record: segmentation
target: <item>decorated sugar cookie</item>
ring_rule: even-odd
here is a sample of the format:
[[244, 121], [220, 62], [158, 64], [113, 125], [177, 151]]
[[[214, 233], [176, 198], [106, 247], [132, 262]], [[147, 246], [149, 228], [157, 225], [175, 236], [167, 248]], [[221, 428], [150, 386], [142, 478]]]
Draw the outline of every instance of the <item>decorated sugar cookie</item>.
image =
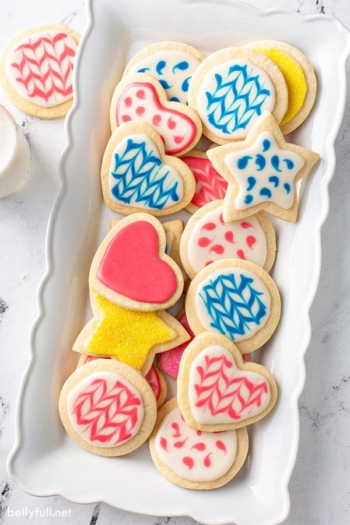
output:
[[[146, 379], [150, 385], [155, 396], [157, 404], [157, 410], [164, 404], [166, 398], [167, 392], [167, 384], [163, 376], [156, 366], [152, 365], [145, 376]], [[102, 357], [87, 355], [82, 354], [78, 362], [77, 368], [78, 368], [85, 364], [89, 363], [98, 359], [116, 359], [111, 357]]]
[[187, 206], [186, 209], [192, 213], [194, 213], [200, 208], [211, 201], [224, 198], [227, 188], [227, 182], [215, 169], [205, 153], [198, 150], [192, 150], [180, 159], [187, 164], [193, 173], [196, 183], [196, 188], [195, 193], [191, 201]]
[[[179, 249], [181, 236], [184, 230], [183, 221], [176, 219], [178, 220], [169, 221], [162, 223], [166, 236], [166, 244], [165, 253], [171, 257], [176, 263], [180, 268], [182, 265], [179, 253]], [[111, 227], [115, 226], [119, 221], [118, 219], [111, 219]]]
[[143, 312], [126, 309], [109, 301], [97, 293], [91, 293], [91, 300], [94, 316], [82, 330], [73, 346], [73, 350], [88, 355], [104, 357], [108, 356], [113, 357], [146, 374], [152, 365], [155, 354], [176, 347], [191, 338], [179, 321], [170, 314], [164, 311], [152, 312]]
[[63, 386], [59, 400], [59, 411], [61, 420], [68, 434], [82, 447], [95, 454], [103, 456], [119, 456], [127, 454], [140, 447], [149, 436], [155, 424], [157, 409], [156, 400], [148, 381], [138, 372], [125, 364], [112, 360], [98, 359], [76, 369]]
[[188, 427], [183, 418], [174, 397], [159, 410], [156, 424], [149, 441], [151, 456], [157, 468], [169, 481], [184, 488], [196, 490], [208, 490], [220, 487], [229, 482], [240, 470], [246, 458], [248, 451], [248, 434], [246, 428], [226, 431], [218, 433], [212, 432], [201, 432]]
[[177, 385], [177, 399], [180, 410], [188, 426], [195, 429], [207, 432], [214, 432], [231, 430], [247, 426], [265, 417], [272, 410], [277, 398], [277, 387], [273, 377], [264, 366], [244, 361], [236, 346], [223, 335], [206, 332], [197, 336], [187, 347], [181, 361]]
[[183, 235], [181, 239], [180, 250], [181, 259], [186, 272], [191, 279], [204, 268], [217, 260], [231, 258], [238, 258], [253, 262], [268, 272], [273, 265], [276, 249], [275, 233], [272, 224], [262, 212], [248, 218], [230, 222], [223, 222], [223, 200], [217, 200], [210, 203], [201, 208], [192, 216], [187, 224]]
[[57, 25], [46, 25], [28, 29], [15, 36], [8, 44], [4, 50], [0, 62], [0, 81], [2, 89], [12, 104], [27, 114], [46, 119], [52, 119], [63, 117], [71, 107], [73, 94], [72, 87], [73, 69], [79, 40], [79, 36], [68, 27]]
[[152, 365], [149, 371], [145, 377], [149, 383], [152, 389], [156, 399], [157, 405], [158, 410], [164, 403], [166, 399], [167, 393], [167, 384], [163, 376], [156, 366]]
[[318, 154], [296, 145], [285, 142], [283, 135], [276, 121], [270, 112], [265, 112], [256, 122], [245, 141], [219, 147], [208, 151], [208, 155], [214, 166], [229, 183], [228, 189], [224, 201], [224, 208], [223, 217], [226, 222], [242, 219], [262, 210], [290, 222], [295, 222], [297, 218], [298, 203], [296, 187], [296, 183], [302, 178], [307, 175], [319, 158]]
[[313, 67], [305, 55], [298, 49], [286, 43], [272, 40], [263, 40], [250, 43], [247, 46], [265, 55], [273, 61], [279, 68], [283, 74], [288, 88], [288, 108], [286, 113], [280, 123], [281, 131], [285, 134], [292, 132], [307, 118], [314, 104], [317, 90], [317, 81]]
[[92, 263], [90, 271], [89, 282], [92, 289], [112, 303], [127, 309], [150, 312], [170, 308], [180, 297], [183, 290], [183, 276], [181, 270], [171, 258], [165, 254], [166, 240], [165, 233], [159, 221], [150, 215], [138, 213], [123, 219], [109, 232], [97, 251]]
[[186, 299], [186, 312], [188, 321], [191, 328], [196, 335], [209, 331], [222, 334], [234, 342], [242, 354], [249, 353], [259, 348], [268, 341], [274, 332], [279, 322], [281, 307], [279, 292], [275, 283], [265, 270], [253, 263], [239, 259], [224, 259], [215, 262], [204, 268], [195, 276], [190, 285]]
[[281, 72], [271, 59], [252, 49], [234, 47], [221, 50], [212, 54], [204, 60], [194, 73], [189, 90], [189, 106], [199, 113], [203, 126], [203, 134], [217, 144], [225, 144], [230, 142], [244, 139], [261, 113], [266, 110], [272, 112], [277, 122], [281, 121], [287, 110], [288, 100], [288, 93], [286, 83]]
[[165, 155], [162, 140], [152, 127], [144, 123], [130, 122], [115, 130], [110, 139], [104, 154], [101, 171], [101, 177], [103, 194], [106, 205], [114, 211], [127, 215], [137, 212], [146, 212], [156, 216], [168, 215], [184, 208], [190, 202], [195, 190], [195, 182], [192, 172], [184, 162], [174, 157]]
[[111, 104], [110, 119], [112, 132], [123, 124], [131, 121], [142, 122], [152, 126], [160, 136], [163, 142], [166, 154], [178, 156], [184, 154], [195, 146], [201, 137], [202, 125], [197, 113], [184, 104], [168, 101], [166, 93], [160, 83], [151, 76], [143, 73], [129, 74], [120, 81], [114, 92]]
[[158, 356], [158, 364], [161, 369], [172, 378], [177, 379], [178, 375], [179, 368], [183, 353], [190, 342], [194, 338], [194, 334], [189, 325], [187, 319], [186, 313], [184, 310], [176, 317], [189, 335], [189, 339], [185, 342], [176, 347], [161, 353]]
[[133, 57], [126, 67], [123, 76], [133, 73], [145, 73], [156, 79], [162, 86], [166, 93], [168, 100], [187, 104], [187, 95], [192, 75], [198, 66], [205, 57], [197, 50], [191, 46], [178, 42], [167, 41], [153, 44], [144, 48]]

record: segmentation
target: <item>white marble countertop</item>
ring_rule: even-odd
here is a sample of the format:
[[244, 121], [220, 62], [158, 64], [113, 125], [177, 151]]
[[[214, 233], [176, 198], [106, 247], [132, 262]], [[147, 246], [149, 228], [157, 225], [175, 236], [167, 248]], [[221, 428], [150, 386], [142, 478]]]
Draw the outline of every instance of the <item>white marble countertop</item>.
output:
[[[290, 485], [292, 508], [285, 525], [348, 525], [350, 518], [349, 472], [350, 468], [350, 353], [348, 349], [350, 336], [350, 325], [347, 314], [350, 307], [350, 243], [350, 186], [348, 179], [350, 169], [349, 140], [350, 118], [350, 96], [348, 92], [344, 119], [336, 144], [337, 166], [335, 175], [330, 187], [330, 213], [322, 231], [323, 260], [319, 289], [311, 311], [313, 335], [306, 357], [307, 381], [299, 403], [301, 428], [299, 454]], [[24, 523], [23, 510], [34, 525], [41, 523], [48, 525], [63, 521], [77, 525], [81, 524], [180, 525], [191, 525], [195, 522], [189, 518], [160, 518], [127, 513], [104, 504], [80, 505], [70, 502], [61, 497], [37, 498], [24, 493], [7, 475], [6, 460], [14, 440], [15, 400], [20, 380], [29, 357], [28, 336], [30, 328], [37, 315], [36, 292], [45, 267], [45, 236], [49, 214], [58, 189], [58, 162], [65, 140], [63, 119], [55, 121], [41, 121], [25, 115], [11, 106], [0, 92], [0, 102], [10, 109], [30, 142], [32, 161], [28, 179], [19, 191], [0, 201], [0, 496], [0, 524]], [[49, 23], [65, 24], [82, 34], [86, 21], [84, 0], [20, 0], [9, 2], [1, 0], [0, 35], [0, 50], [14, 34], [27, 27]], [[348, 0], [249, 0], [251, 4], [261, 8], [278, 7], [288, 8], [304, 14], [328, 13], [336, 15], [350, 30], [350, 9]], [[52, 516], [55, 510], [68, 511], [59, 518]], [[21, 518], [14, 515], [14, 511], [21, 511]], [[349, 82], [350, 65], [348, 61], [347, 74]]]

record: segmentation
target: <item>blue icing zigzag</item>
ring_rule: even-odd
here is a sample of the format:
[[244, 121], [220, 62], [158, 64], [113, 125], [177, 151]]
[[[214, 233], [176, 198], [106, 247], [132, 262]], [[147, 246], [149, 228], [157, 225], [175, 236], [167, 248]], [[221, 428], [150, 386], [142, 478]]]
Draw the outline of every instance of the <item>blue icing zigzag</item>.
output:
[[199, 294], [206, 308], [208, 314], [211, 319], [210, 326], [215, 330], [228, 337], [234, 341], [237, 336], [243, 336], [250, 332], [252, 328], [260, 325], [262, 319], [267, 315], [267, 308], [261, 297], [265, 293], [257, 291], [254, 287], [254, 279], [243, 274], [239, 275], [240, 282], [236, 276], [232, 273], [227, 275], [220, 275], [202, 288]]
[[206, 91], [207, 103], [206, 111], [208, 120], [210, 124], [222, 132], [229, 135], [240, 129], [246, 129], [253, 117], [261, 115], [262, 111], [262, 107], [267, 98], [271, 95], [270, 90], [263, 87], [258, 75], [253, 75], [252, 71], [248, 71], [248, 64], [242, 65], [237, 64], [229, 67], [226, 78], [219, 74], [215, 74], [216, 87], [213, 92]]
[[115, 199], [122, 203], [155, 210], [159, 210], [171, 206], [179, 201], [182, 195], [182, 180], [179, 175], [175, 176], [170, 172], [171, 168], [163, 164], [157, 153], [156, 148], [149, 150], [146, 141], [138, 141], [128, 137], [125, 141], [124, 150], [120, 153], [115, 153], [114, 157], [115, 163], [114, 169], [110, 172], [111, 177], [117, 181], [115, 185], [111, 188], [111, 192]]

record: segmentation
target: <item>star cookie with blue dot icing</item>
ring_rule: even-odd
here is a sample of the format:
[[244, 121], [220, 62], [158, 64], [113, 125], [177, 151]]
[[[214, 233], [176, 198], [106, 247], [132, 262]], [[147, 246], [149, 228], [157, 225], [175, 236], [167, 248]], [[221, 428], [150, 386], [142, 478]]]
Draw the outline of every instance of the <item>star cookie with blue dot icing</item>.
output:
[[299, 180], [307, 175], [319, 158], [318, 154], [299, 146], [287, 143], [276, 121], [270, 112], [264, 112], [250, 131], [245, 141], [232, 143], [209, 150], [208, 156], [217, 171], [227, 180], [229, 184], [224, 203], [223, 217], [226, 223], [244, 218], [262, 210], [290, 222], [295, 222], [297, 217], [298, 203], [296, 185]]

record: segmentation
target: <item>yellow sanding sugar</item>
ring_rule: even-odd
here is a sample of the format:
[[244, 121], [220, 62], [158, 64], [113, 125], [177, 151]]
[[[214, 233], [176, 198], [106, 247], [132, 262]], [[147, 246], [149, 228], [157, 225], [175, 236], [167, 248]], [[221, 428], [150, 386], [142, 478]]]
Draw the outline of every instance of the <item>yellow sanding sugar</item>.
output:
[[100, 295], [96, 294], [97, 305], [101, 312], [98, 326], [93, 331], [87, 341], [86, 347], [88, 351], [96, 355], [111, 356], [115, 357], [120, 361], [140, 370], [143, 366], [151, 349], [158, 344], [168, 342], [176, 337], [176, 332], [170, 327], [154, 312], [140, 312], [128, 310], [112, 303]]
[[274, 48], [264, 49], [266, 48], [256, 48], [256, 50], [270, 58], [280, 69], [285, 79], [287, 85], [289, 98], [288, 101], [288, 108], [286, 113], [280, 124], [282, 126], [288, 122], [299, 112], [303, 105], [307, 90], [307, 83], [302, 68], [296, 60], [289, 54], [282, 50]]

